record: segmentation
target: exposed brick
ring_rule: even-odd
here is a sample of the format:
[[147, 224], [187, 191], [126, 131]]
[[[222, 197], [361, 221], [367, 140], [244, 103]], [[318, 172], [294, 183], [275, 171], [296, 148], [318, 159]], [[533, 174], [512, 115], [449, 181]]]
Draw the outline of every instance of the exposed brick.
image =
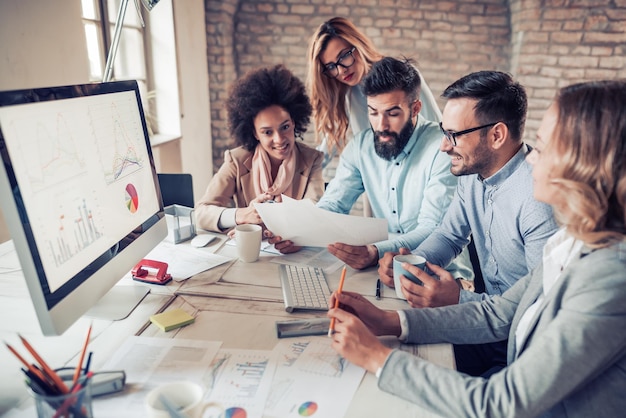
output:
[[549, 42], [549, 35], [548, 33], [538, 32], [527, 32], [524, 37], [526, 42], [547, 43]]
[[[509, 71], [511, 66], [522, 83], [527, 85], [530, 109], [525, 136], [532, 139], [546, 108], [558, 87], [586, 79], [626, 77], [626, 0], [601, 1], [597, 0], [445, 0], [257, 0], [205, 0], [207, 47], [209, 70], [212, 129], [215, 167], [219, 167], [224, 149], [233, 145], [225, 124], [226, 114], [223, 106], [229, 84], [246, 71], [261, 65], [270, 65], [282, 62], [304, 81], [307, 69], [306, 53], [309, 37], [322, 22], [334, 16], [347, 16], [371, 38], [381, 53], [395, 56], [404, 55], [416, 58], [424, 77], [437, 97], [455, 78], [485, 67]], [[304, 140], [313, 141], [315, 127], [311, 126]], [[334, 176], [332, 167], [323, 174]]]
[[313, 14], [314, 10], [315, 10], [314, 6], [306, 5], [294, 5], [292, 6], [291, 7], [291, 12], [297, 14], [303, 14], [308, 15]]
[[608, 18], [603, 14], [601, 15], [597, 14], [589, 16], [585, 19], [583, 29], [586, 31], [606, 31], [609, 27], [609, 23]]
[[573, 31], [578, 31], [582, 30], [583, 26], [583, 22], [579, 21], [566, 21], [568, 22], [563, 22], [563, 28], [564, 30]]
[[579, 20], [584, 13], [584, 9], [576, 8], [562, 8], [558, 9], [545, 9], [542, 14], [542, 18], [545, 20], [558, 20], [562, 21], [575, 20]]
[[506, 16], [470, 16], [470, 24], [473, 26], [508, 26], [508, 20]]
[[614, 53], [613, 48], [609, 47], [592, 47], [591, 50], [591, 55], [602, 56], [610, 56]]
[[561, 32], [555, 32], [550, 34], [549, 38], [550, 42], [559, 43], [573, 44], [577, 44], [581, 41], [582, 37], [582, 33], [576, 32], [567, 32], [563, 31]]
[[613, 79], [617, 77], [617, 72], [614, 70], [596, 69], [586, 68], [585, 71], [585, 78], [598, 80], [601, 79]]
[[[266, 3], [261, 3], [256, 5], [256, 11], [263, 13], [269, 13], [274, 11], [274, 5]], [[242, 2], [242, 7], [243, 7], [248, 4], [246, 2]]]
[[575, 67], [582, 68], [597, 67], [599, 61], [597, 57], [572, 56], [564, 56], [558, 58], [558, 64], [564, 67]]

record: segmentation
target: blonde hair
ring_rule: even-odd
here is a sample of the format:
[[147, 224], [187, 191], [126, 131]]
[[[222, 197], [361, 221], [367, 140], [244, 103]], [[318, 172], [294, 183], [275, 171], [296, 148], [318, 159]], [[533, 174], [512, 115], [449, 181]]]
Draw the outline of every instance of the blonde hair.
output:
[[565, 226], [570, 234], [583, 241], [591, 248], [601, 248], [626, 239], [626, 119], [623, 112], [626, 107], [626, 79], [580, 83], [563, 88], [557, 94], [555, 101], [558, 111], [558, 120], [548, 148], [552, 148], [550, 155], [554, 155], [554, 164], [551, 173], [551, 183], [558, 185], [562, 203], [553, 208], [558, 221]]
[[316, 141], [321, 143], [321, 137], [326, 136], [329, 150], [337, 149], [341, 151], [345, 145], [349, 121], [349, 116], [346, 110], [346, 97], [349, 87], [336, 79], [327, 77], [322, 72], [324, 68], [319, 56], [325, 51], [330, 39], [340, 38], [355, 48], [356, 59], [362, 59], [367, 72], [372, 64], [382, 58], [381, 54], [377, 52], [371, 40], [355, 27], [353, 23], [343, 17], [335, 17], [321, 24], [312, 37], [309, 45], [308, 56], [308, 71], [307, 82], [313, 109], [313, 114], [316, 130]]

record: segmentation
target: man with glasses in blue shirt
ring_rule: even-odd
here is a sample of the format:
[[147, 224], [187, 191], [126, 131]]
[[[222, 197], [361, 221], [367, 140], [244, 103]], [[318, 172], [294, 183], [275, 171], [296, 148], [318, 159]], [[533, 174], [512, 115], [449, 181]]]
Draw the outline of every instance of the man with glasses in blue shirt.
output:
[[[524, 88], [507, 74], [496, 71], [480, 71], [463, 77], [448, 87], [441, 96], [447, 99], [440, 128], [444, 136], [440, 150], [451, 158], [451, 173], [459, 177], [456, 194], [440, 226], [417, 247], [409, 247], [414, 253], [425, 257], [435, 275], [467, 246], [471, 238], [474, 242], [484, 284], [484, 294], [461, 289], [456, 282], [449, 280], [440, 281], [422, 271], [417, 277], [424, 283], [421, 287], [405, 278], [401, 279], [403, 293], [412, 307], [436, 307], [484, 299], [492, 295], [500, 295], [541, 262], [544, 243], [557, 229], [550, 206], [534, 200], [531, 167], [524, 159], [531, 149], [522, 140], [527, 108], [527, 98]], [[454, 346], [458, 369], [468, 374], [488, 376], [506, 365], [506, 341], [477, 346]], [[380, 261], [379, 274], [384, 283], [393, 288], [392, 258], [397, 253], [389, 252]], [[408, 249], [402, 249], [399, 253], [408, 253]]]

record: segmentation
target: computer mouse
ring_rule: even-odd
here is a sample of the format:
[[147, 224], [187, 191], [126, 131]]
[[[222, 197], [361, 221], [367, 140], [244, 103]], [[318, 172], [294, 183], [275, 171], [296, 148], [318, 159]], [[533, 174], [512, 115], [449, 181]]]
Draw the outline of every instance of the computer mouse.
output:
[[194, 247], [195, 247], [199, 248], [204, 247], [214, 240], [218, 238], [217, 237], [212, 235], [206, 234], [199, 234], [201, 235], [197, 235], [191, 240], [190, 244]]

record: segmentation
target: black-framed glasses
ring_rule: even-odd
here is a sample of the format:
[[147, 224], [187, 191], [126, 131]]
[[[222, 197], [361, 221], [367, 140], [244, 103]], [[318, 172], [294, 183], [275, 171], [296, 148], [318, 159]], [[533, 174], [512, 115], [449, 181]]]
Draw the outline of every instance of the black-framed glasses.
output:
[[354, 64], [355, 60], [354, 54], [355, 48], [354, 45], [352, 48], [341, 55], [335, 63], [331, 63], [324, 65], [323, 73], [330, 78], [334, 78], [338, 76], [339, 72], [339, 66], [340, 66], [346, 69], [350, 67]]
[[442, 127], [442, 122], [439, 122], [439, 126], [443, 134], [448, 141], [452, 146], [457, 146], [457, 137], [471, 133], [478, 130], [486, 128], [491, 127], [500, 122], [491, 123], [457, 132], [446, 130]]

